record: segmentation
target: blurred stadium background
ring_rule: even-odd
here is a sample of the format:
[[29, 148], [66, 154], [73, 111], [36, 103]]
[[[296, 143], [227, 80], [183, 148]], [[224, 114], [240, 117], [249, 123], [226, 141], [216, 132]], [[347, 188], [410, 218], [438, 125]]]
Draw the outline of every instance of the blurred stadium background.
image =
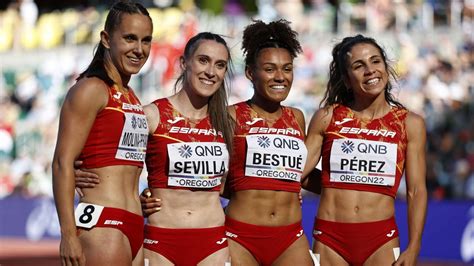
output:
[[[148, 7], [154, 22], [154, 42], [150, 58], [141, 73], [131, 80], [143, 103], [172, 94], [177, 60], [188, 38], [199, 31], [210, 31], [224, 35], [232, 48], [234, 67], [230, 103], [249, 98], [253, 90], [245, 77], [240, 42], [243, 28], [254, 18], [268, 21], [279, 18], [290, 20], [298, 32], [305, 52], [297, 58], [294, 85], [286, 104], [303, 109], [307, 122], [323, 97], [332, 46], [346, 35], [361, 33], [374, 37], [383, 44], [401, 76], [395, 94], [402, 103], [425, 118], [428, 132], [427, 163], [427, 183], [429, 191], [429, 208], [419, 265], [474, 265], [474, 0], [211, 0], [137, 0]], [[1, 0], [0, 6], [0, 265], [57, 265], [59, 227], [52, 198], [51, 177], [51, 163], [57, 132], [59, 109], [65, 94], [75, 78], [89, 63], [109, 6], [113, 1], [81, 0]], [[402, 246], [407, 244], [405, 189], [401, 186], [397, 199], [397, 221], [400, 227]], [[310, 193], [304, 193], [304, 226], [307, 234], [311, 234], [311, 228], [318, 199]], [[146, 187], [146, 173], [143, 173], [141, 187]]]

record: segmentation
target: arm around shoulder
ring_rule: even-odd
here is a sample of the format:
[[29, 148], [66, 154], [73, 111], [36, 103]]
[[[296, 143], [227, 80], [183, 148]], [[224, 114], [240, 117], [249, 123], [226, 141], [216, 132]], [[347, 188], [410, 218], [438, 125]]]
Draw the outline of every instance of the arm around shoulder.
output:
[[321, 151], [325, 132], [331, 120], [332, 116], [332, 107], [318, 109], [311, 119], [308, 129], [307, 135], [305, 140], [305, 144], [307, 148], [308, 152], [305, 168], [303, 173], [302, 186], [305, 189], [319, 194], [321, 189], [320, 171], [315, 168], [319, 162], [321, 155]]

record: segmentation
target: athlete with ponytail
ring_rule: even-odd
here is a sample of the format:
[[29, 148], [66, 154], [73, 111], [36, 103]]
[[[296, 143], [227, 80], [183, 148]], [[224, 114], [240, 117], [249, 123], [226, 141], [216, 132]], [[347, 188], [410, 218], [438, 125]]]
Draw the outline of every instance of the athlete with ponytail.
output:
[[[153, 26], [148, 11], [140, 4], [127, 1], [119, 1], [111, 7], [106, 20], [104, 29], [100, 34], [100, 43], [88, 68], [79, 76], [75, 85], [68, 91], [61, 110], [58, 138], [53, 161], [53, 191], [61, 229], [60, 253], [62, 265], [122, 265], [143, 265], [143, 256], [141, 249], [143, 242], [143, 218], [137, 190], [140, 173], [143, 167], [147, 142], [148, 128], [144, 112], [139, 100], [128, 84], [133, 74], [137, 74], [148, 58], [151, 46]], [[100, 181], [94, 188], [85, 189], [74, 214], [74, 161], [80, 159], [83, 163], [82, 167], [97, 176]]]

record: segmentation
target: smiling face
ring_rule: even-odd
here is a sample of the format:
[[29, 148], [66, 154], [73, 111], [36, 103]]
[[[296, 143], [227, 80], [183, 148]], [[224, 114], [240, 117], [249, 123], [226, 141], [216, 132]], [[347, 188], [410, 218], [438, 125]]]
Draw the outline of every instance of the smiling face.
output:
[[128, 80], [132, 74], [138, 73], [147, 60], [150, 53], [153, 27], [150, 18], [141, 14], [127, 14], [125, 13], [121, 15], [121, 22], [112, 33], [108, 33], [104, 31], [101, 34], [101, 41], [108, 50], [113, 64], [117, 69], [123, 80]]
[[347, 54], [347, 80], [345, 80], [346, 86], [352, 89], [355, 97], [359, 96], [372, 98], [383, 97], [388, 81], [388, 74], [386, 65], [379, 49], [374, 45], [366, 43], [361, 43], [353, 46], [351, 50]]
[[186, 77], [184, 89], [186, 89], [190, 95], [207, 98], [211, 96], [219, 89], [220, 89], [225, 77], [229, 58], [229, 54], [226, 46], [213, 40], [202, 40], [197, 43], [197, 47], [190, 57], [186, 59], [181, 58], [181, 66], [185, 71], [185, 75]]
[[246, 76], [252, 83], [255, 90], [254, 99], [260, 102], [270, 102], [279, 104], [287, 98], [293, 82], [293, 59], [287, 49], [281, 48], [264, 48], [259, 53], [254, 67], [247, 67], [246, 72]]

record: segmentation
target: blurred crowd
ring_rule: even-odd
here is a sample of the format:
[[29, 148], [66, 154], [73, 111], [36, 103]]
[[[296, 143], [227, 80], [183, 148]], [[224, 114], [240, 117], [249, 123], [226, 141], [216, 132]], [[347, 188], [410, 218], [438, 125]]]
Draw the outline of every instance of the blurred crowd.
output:
[[[253, 90], [245, 77], [240, 42], [243, 29], [253, 18], [267, 21], [280, 18], [288, 19], [300, 35], [304, 53], [297, 58], [293, 88], [285, 104], [301, 108], [309, 121], [313, 112], [319, 107], [325, 88], [332, 46], [344, 36], [359, 33], [374, 37], [383, 44], [400, 76], [393, 94], [408, 108], [424, 117], [427, 125], [427, 183], [431, 199], [474, 199], [474, 1], [369, 0], [363, 1], [288, 0], [232, 1], [147, 1], [154, 24], [154, 41], [150, 58], [140, 73], [131, 82], [143, 103], [172, 94], [178, 59], [187, 39], [199, 31], [210, 31], [224, 35], [232, 50], [234, 69], [229, 103], [249, 98]], [[25, 197], [52, 196], [51, 181], [51, 162], [57, 134], [59, 110], [65, 94], [77, 76], [89, 63], [103, 23], [105, 6], [83, 6], [60, 10], [42, 11], [33, 0], [15, 0], [0, 12], [0, 198], [19, 193]], [[219, 7], [201, 4], [201, 2], [221, 3]], [[401, 199], [405, 196], [403, 184], [398, 192]], [[254, 8], [248, 7], [247, 2], [252, 2]]]

